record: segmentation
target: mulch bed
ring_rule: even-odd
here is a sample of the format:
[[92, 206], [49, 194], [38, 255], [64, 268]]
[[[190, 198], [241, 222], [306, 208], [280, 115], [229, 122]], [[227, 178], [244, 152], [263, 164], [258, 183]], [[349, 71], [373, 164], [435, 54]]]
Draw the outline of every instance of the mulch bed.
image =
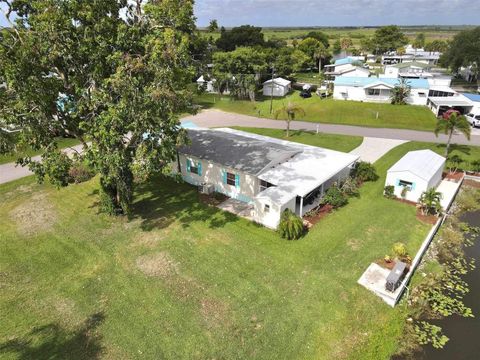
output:
[[460, 182], [464, 175], [464, 173], [462, 172], [458, 172], [454, 173], [443, 173], [443, 178], [447, 180], [452, 180], [456, 182]]
[[[378, 259], [375, 263], [380, 266], [387, 269], [392, 270], [394, 267], [396, 263], [396, 261], [394, 260], [387, 262], [382, 258], [383, 259]], [[408, 272], [411, 264], [408, 262], [406, 262], [406, 268], [405, 272]]]
[[438, 220], [438, 217], [434, 215], [423, 215], [420, 209], [419, 208], [416, 215], [417, 219], [423, 222], [431, 225], [435, 225]]
[[317, 215], [309, 216], [305, 216], [304, 219], [307, 223], [307, 227], [311, 227], [317, 223], [323, 218], [329, 214], [333, 209], [333, 205], [326, 204], [319, 208], [316, 214]]
[[406, 204], [411, 205], [416, 207], [417, 205], [417, 203], [412, 201], [401, 198], [396, 197], [392, 199]]
[[203, 194], [199, 193], [199, 200], [203, 203], [213, 206], [217, 206], [223, 202], [228, 199], [228, 197], [220, 193], [210, 194], [212, 195]]

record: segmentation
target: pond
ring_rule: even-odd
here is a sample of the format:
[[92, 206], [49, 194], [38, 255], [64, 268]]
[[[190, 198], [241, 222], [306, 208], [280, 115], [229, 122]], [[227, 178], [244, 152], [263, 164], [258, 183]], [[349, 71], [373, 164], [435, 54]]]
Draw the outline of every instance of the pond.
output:
[[[415, 357], [416, 359], [431, 360], [467, 360], [480, 359], [480, 235], [476, 235], [473, 246], [466, 248], [466, 253], [468, 258], [474, 258], [476, 262], [476, 268], [465, 276], [464, 279], [469, 285], [471, 291], [465, 296], [464, 301], [465, 305], [472, 308], [475, 318], [465, 318], [454, 315], [438, 321], [432, 322], [442, 327], [445, 334], [450, 340], [443, 349], [437, 350], [430, 346], [426, 346], [423, 353]], [[462, 215], [461, 220], [473, 226], [480, 227], [480, 210]]]

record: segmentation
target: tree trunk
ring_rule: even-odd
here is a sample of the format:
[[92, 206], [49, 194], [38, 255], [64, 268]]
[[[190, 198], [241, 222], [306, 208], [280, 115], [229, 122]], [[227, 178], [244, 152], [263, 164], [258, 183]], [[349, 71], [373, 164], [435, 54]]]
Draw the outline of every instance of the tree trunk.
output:
[[319, 66], [318, 64], [319, 70], [319, 74], [320, 76], [321, 72], [322, 59], [323, 58], [319, 57], [319, 64], [318, 62]]
[[449, 135], [446, 146], [446, 150], [445, 157], [448, 157], [450, 146], [451, 139], [453, 135], [454, 129], [452, 129], [449, 134]]

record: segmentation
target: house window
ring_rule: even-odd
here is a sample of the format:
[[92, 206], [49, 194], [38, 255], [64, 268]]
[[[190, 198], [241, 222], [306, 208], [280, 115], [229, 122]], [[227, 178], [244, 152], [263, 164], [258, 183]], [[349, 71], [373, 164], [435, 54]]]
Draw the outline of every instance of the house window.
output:
[[380, 94], [380, 89], [368, 89], [368, 95], [371, 96], [379, 96]]
[[265, 213], [269, 213], [270, 211], [270, 205], [266, 204], [264, 206], [264, 211]]
[[226, 175], [226, 183], [229, 185], [236, 186], [236, 178], [235, 174], [227, 172]]
[[194, 162], [191, 162], [190, 165], [190, 173], [192, 173], [198, 175], [199, 173], [199, 171], [198, 164]]
[[399, 180], [398, 185], [401, 187], [406, 187], [410, 192], [412, 189], [412, 187], [413, 183], [411, 182], [406, 181], [402, 180]]
[[420, 92], [418, 93], [419, 97], [426, 97], [426, 93], [422, 92]]
[[274, 186], [274, 185], [266, 181], [262, 180], [260, 180], [260, 192], [265, 190], [270, 187]]

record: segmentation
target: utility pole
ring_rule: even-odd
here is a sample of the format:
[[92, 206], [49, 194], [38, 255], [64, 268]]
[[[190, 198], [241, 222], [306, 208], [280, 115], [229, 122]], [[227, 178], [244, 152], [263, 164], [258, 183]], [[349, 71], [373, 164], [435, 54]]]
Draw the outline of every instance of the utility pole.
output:
[[271, 91], [270, 108], [270, 114], [272, 114], [273, 110], [273, 97], [274, 79], [274, 73], [275, 69], [273, 64], [272, 66], [271, 83]]

